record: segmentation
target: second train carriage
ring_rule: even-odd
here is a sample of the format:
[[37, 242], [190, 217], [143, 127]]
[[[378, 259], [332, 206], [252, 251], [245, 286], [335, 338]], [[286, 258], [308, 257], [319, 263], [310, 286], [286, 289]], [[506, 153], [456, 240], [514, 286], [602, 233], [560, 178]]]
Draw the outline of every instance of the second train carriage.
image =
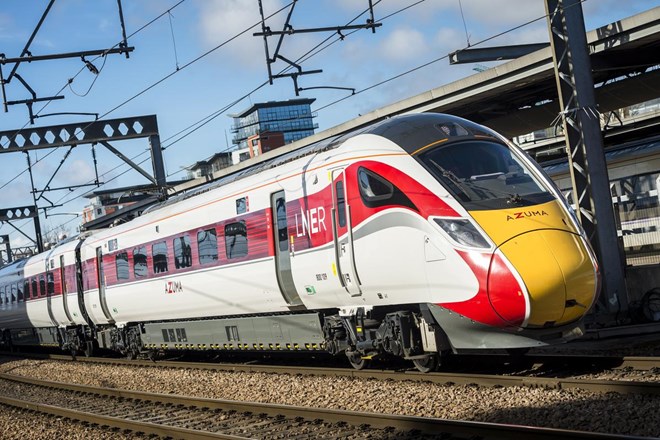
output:
[[[37, 280], [37, 299], [30, 295], [27, 304], [29, 323], [46, 336], [56, 334], [60, 345], [68, 349], [90, 349], [92, 344], [134, 355], [141, 351], [173, 349], [321, 350], [346, 354], [356, 367], [365, 366], [365, 360], [384, 352], [411, 359], [424, 371], [434, 367], [441, 352], [528, 347], [566, 340], [581, 334], [580, 318], [590, 309], [598, 290], [597, 264], [583, 232], [553, 184], [528, 157], [491, 130], [462, 119], [437, 113], [396, 117], [261, 164], [154, 207], [131, 222], [72, 241], [27, 261], [25, 279]], [[4, 315], [0, 313], [0, 326], [9, 327]], [[42, 278], [45, 282], [45, 299], [39, 289]]]

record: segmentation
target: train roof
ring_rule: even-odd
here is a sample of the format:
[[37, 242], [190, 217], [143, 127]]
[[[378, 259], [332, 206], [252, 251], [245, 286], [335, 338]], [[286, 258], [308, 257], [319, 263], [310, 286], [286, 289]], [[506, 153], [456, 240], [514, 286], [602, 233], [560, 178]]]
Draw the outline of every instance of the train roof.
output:
[[[327, 138], [323, 140], [254, 165], [170, 198], [163, 202], [152, 205], [144, 210], [143, 214], [154, 211], [239, 180], [259, 173], [265, 170], [277, 167], [300, 158], [336, 148], [348, 139], [361, 134], [373, 134], [387, 138], [411, 154], [423, 146], [442, 138], [471, 136], [478, 135], [493, 137], [498, 136], [493, 132], [478, 124], [459, 117], [440, 113], [419, 113], [395, 116], [371, 125]], [[428, 129], [433, 126], [435, 130]]]
[[11, 273], [24, 267], [27, 261], [27, 259], [20, 259], [7, 264], [2, 266], [0, 266], [0, 276], [2, 276], [8, 273]]
[[259, 173], [265, 170], [277, 167], [300, 158], [336, 148], [346, 140], [356, 135], [367, 131], [370, 127], [365, 127], [360, 129], [339, 135], [334, 136], [287, 153], [236, 172], [172, 197], [163, 202], [155, 204], [144, 210], [143, 214], [154, 211], [228, 184]]

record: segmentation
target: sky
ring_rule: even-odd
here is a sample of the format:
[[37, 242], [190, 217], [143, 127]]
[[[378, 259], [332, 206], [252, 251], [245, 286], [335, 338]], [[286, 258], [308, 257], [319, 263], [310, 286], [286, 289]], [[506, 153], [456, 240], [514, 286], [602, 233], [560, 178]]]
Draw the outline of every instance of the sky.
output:
[[[104, 119], [156, 114], [168, 180], [185, 178], [185, 167], [231, 147], [231, 118], [226, 115], [247, 109], [254, 103], [297, 98], [290, 78], [277, 79], [269, 86], [263, 38], [251, 35], [261, 30], [258, 0], [121, 0], [129, 45], [135, 48], [128, 59], [121, 54], [87, 58], [100, 72], [97, 76], [87, 69], [80, 58], [22, 63], [16, 71], [40, 97], [63, 95], [64, 99], [34, 104], [35, 127], [91, 121], [95, 117], [83, 114], [49, 115], [55, 113], [93, 113]], [[383, 24], [375, 30], [345, 31], [343, 40], [334, 32], [286, 35], [279, 54], [300, 64], [304, 70], [323, 69], [322, 73], [299, 77], [299, 87], [341, 87], [355, 89], [358, 93], [337, 89], [315, 89], [300, 91], [300, 97], [317, 99], [312, 105], [320, 132], [374, 110], [468, 76], [494, 64], [450, 65], [445, 55], [461, 48], [544, 42], [549, 41], [543, 0], [373, 0], [375, 21]], [[56, 0], [30, 47], [33, 56], [115, 47], [122, 39], [117, 0]], [[96, 174], [91, 145], [80, 145], [65, 158], [68, 148], [31, 151], [35, 189], [77, 186], [93, 182]], [[296, 29], [367, 23], [368, 0], [298, 0], [289, 23]], [[47, 6], [48, 0], [1, 0], [0, 5], [0, 52], [9, 58], [18, 57]], [[40, 218], [44, 232], [65, 230], [73, 234], [81, 221], [76, 215], [90, 201], [82, 196], [98, 188], [86, 187], [45, 192], [38, 202], [39, 207], [56, 205]], [[0, 175], [0, 208], [33, 205], [26, 153], [14, 152], [1, 155], [3, 171]], [[660, 0], [584, 0], [585, 29], [590, 30], [659, 6]], [[148, 183], [146, 179], [101, 146], [94, 147], [101, 189]], [[11, 105], [7, 113], [0, 113], [0, 132], [31, 126], [26, 105]], [[147, 139], [112, 143], [118, 150], [150, 170]], [[289, 9], [287, 0], [262, 0], [269, 28], [280, 31]], [[8, 101], [30, 98], [28, 90], [15, 77], [5, 88]], [[7, 224], [0, 225], [0, 235], [9, 234], [13, 246], [27, 245], [29, 241]], [[32, 222], [23, 220], [12, 224], [33, 237]], [[432, 64], [377, 87], [372, 86], [435, 60]], [[276, 73], [288, 66], [280, 60], [271, 66]], [[269, 46], [273, 52], [278, 37], [270, 37]], [[13, 66], [1, 66], [6, 77]], [[327, 43], [307, 55], [327, 38]]]

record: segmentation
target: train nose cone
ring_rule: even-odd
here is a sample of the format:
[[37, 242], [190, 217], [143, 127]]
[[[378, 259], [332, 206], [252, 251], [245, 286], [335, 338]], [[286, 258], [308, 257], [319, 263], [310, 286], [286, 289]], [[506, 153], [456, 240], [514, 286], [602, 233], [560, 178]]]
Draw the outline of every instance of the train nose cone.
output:
[[[593, 262], [580, 236], [566, 231], [551, 229], [529, 231], [503, 243], [499, 249], [519, 275], [527, 290], [528, 316], [525, 325], [529, 327], [539, 327], [564, 324], [578, 319], [586, 313], [591, 306], [594, 299], [597, 281]], [[493, 269], [492, 262], [489, 277], [489, 297], [492, 305], [499, 315], [507, 320], [507, 299], [514, 295], [521, 295], [521, 292], [505, 291], [499, 287], [498, 271]]]

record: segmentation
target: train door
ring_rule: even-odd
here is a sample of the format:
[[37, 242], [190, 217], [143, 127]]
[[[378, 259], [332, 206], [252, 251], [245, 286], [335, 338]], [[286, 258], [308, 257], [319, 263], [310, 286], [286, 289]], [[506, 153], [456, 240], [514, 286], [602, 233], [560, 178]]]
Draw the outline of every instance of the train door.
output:
[[[45, 283], [45, 292], [46, 296], [47, 308], [49, 318], [54, 325], [58, 325], [58, 321], [56, 319], [53, 311], [54, 283], [54, 277], [51, 266], [49, 262], [50, 260], [46, 258], [45, 265], [46, 270]], [[40, 285], [43, 281], [43, 278], [40, 279]]]
[[106, 302], [105, 290], [106, 290], [104, 273], [103, 266], [103, 256], [101, 247], [96, 247], [96, 260], [99, 300], [102, 310], [105, 316], [109, 322], [114, 323], [114, 321], [108, 309]]
[[93, 323], [88, 314], [85, 304], [84, 286], [83, 279], [82, 262], [81, 253], [81, 249], [83, 242], [81, 239], [78, 243], [75, 249], [75, 280], [77, 289], [78, 303], [81, 314], [85, 321], [89, 326], [93, 328]]
[[341, 284], [351, 296], [359, 296], [362, 294], [354, 258], [353, 235], [350, 211], [350, 207], [346, 196], [345, 173], [344, 169], [332, 170], [333, 194], [333, 206], [332, 210], [333, 226], [333, 235], [334, 239], [336, 264]]
[[286, 203], [284, 191], [280, 191], [271, 195], [271, 203], [273, 214], [273, 228], [275, 248], [275, 258], [277, 278], [282, 295], [289, 306], [301, 306], [303, 304], [296, 290], [292, 276], [290, 256], [289, 238], [287, 220]]
[[69, 309], [68, 304], [68, 289], [65, 270], [64, 261], [64, 256], [60, 254], [60, 280], [62, 296], [63, 306], [65, 313], [66, 317], [69, 322], [73, 322]]

